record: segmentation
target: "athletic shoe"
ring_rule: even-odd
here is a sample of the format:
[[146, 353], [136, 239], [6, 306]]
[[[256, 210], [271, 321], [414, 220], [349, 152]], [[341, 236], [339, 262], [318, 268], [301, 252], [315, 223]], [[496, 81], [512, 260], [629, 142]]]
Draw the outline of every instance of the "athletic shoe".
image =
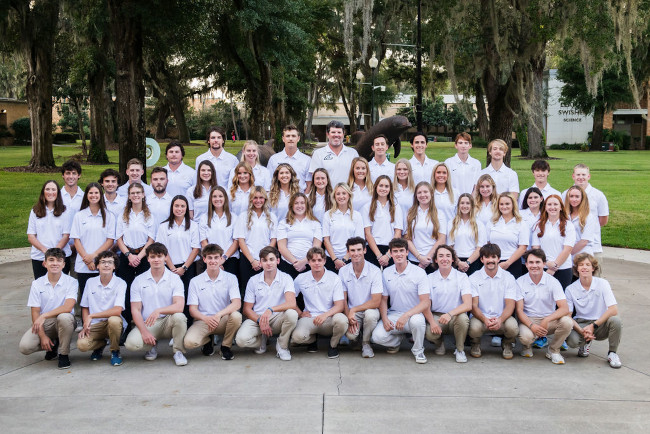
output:
[[465, 363], [467, 362], [467, 358], [464, 351], [460, 351], [456, 350], [454, 352], [456, 358], [456, 362], [459, 363]]
[[68, 355], [64, 355], [60, 354], [58, 356], [58, 369], [65, 369], [70, 368], [71, 364]]
[[400, 346], [396, 346], [394, 347], [387, 347], [389, 348], [385, 351], [389, 354], [395, 354], [399, 352], [400, 348]]
[[568, 350], [568, 346], [566, 342], [565, 340], [561, 346], [561, 351], [566, 351]]
[[327, 357], [330, 359], [334, 359], [339, 357], [339, 352], [337, 347], [333, 347], [329, 346], [328, 351]]
[[514, 357], [511, 345], [505, 345], [503, 348], [502, 353], [502, 357], [505, 359], [509, 360], [513, 358]]
[[350, 341], [348, 337], [345, 335], [343, 335], [340, 340], [339, 344], [348, 346], [350, 345]]
[[502, 345], [502, 338], [499, 336], [493, 336], [491, 342], [491, 346], [494, 347], [501, 347]]
[[589, 356], [590, 352], [591, 341], [589, 342], [588, 342], [578, 348], [578, 352], [577, 356], [580, 357], [585, 358]]
[[563, 357], [560, 353], [550, 353], [551, 352], [547, 351], [545, 356], [551, 360], [553, 364], [565, 364], [565, 361]]
[[144, 355], [145, 360], [152, 361], [156, 359], [158, 357], [157, 348], [156, 346], [153, 346], [150, 350], [145, 353], [145, 357]]
[[187, 365], [188, 362], [186, 358], [181, 351], [176, 351], [174, 355], [173, 356], [174, 361], [177, 366], [183, 366]]
[[440, 344], [435, 350], [435, 354], [439, 356], [441, 356], [445, 355], [445, 350], [446, 352], [445, 346], [443, 341], [442, 340]]
[[528, 358], [532, 358], [533, 356], [533, 352], [532, 348], [528, 347], [527, 349], [525, 346], [520, 354], [523, 357]]
[[203, 345], [201, 351], [204, 356], [211, 356], [216, 352], [212, 343], [212, 339], [210, 339], [207, 343]]
[[79, 319], [76, 320], [76, 325], [75, 332], [78, 333], [82, 331], [83, 329], [83, 324], [81, 320]]
[[364, 343], [366, 344], [362, 344], [362, 357], [365, 358], [373, 358], [374, 356], [374, 352], [370, 344]]
[[613, 368], [619, 368], [623, 365], [622, 364], [618, 355], [614, 352], [610, 352], [608, 355], [608, 359], [609, 365]]
[[480, 344], [472, 344], [471, 347], [470, 351], [470, 355], [475, 358], [480, 358], [482, 355]]
[[213, 344], [215, 347], [219, 346], [220, 340], [220, 336], [215, 334], [215, 335], [212, 336], [212, 340]]
[[318, 350], [318, 346], [317, 341], [315, 341], [313, 342], [308, 344], [307, 348], [307, 352], [310, 353], [316, 353]]
[[423, 364], [427, 363], [427, 359], [423, 352], [421, 352], [415, 355], [415, 362], [419, 364]]
[[171, 340], [170, 338], [168, 345], [170, 346], [168, 347], [173, 347], [174, 341], [173, 337]]
[[93, 351], [90, 357], [91, 362], [92, 361], [96, 361], [100, 360], [103, 356], [104, 346], [102, 346], [102, 347]]
[[112, 351], [111, 354], [111, 358], [110, 362], [112, 366], [120, 366], [123, 362], [123, 360], [120, 354], [120, 353], [119, 349], [118, 351]]
[[46, 352], [45, 355], [44, 359], [49, 361], [57, 359], [58, 355], [58, 348], [59, 344], [57, 339], [53, 341], [54, 344], [51, 350]]
[[235, 356], [234, 355], [230, 347], [222, 346], [220, 347], [221, 351], [222, 359], [225, 360], [233, 360]]
[[264, 354], [267, 350], [267, 341], [268, 337], [266, 335], [262, 334], [261, 338], [261, 342], [260, 347], [254, 350], [255, 353], [258, 354]]
[[288, 349], [284, 349], [280, 346], [279, 341], [276, 341], [276, 356], [281, 359], [279, 360], [286, 361], [290, 361], [291, 359], [291, 355], [289, 350]]
[[540, 349], [545, 347], [548, 345], [548, 341], [546, 337], [540, 337], [535, 340], [532, 347]]

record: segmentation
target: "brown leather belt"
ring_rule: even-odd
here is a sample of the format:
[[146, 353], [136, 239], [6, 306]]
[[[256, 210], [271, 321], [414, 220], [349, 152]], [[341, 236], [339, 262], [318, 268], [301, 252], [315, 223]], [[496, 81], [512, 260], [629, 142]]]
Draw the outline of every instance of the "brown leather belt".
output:
[[129, 252], [136, 255], [140, 253], [144, 248], [144, 246], [141, 247], [136, 249], [128, 248]]

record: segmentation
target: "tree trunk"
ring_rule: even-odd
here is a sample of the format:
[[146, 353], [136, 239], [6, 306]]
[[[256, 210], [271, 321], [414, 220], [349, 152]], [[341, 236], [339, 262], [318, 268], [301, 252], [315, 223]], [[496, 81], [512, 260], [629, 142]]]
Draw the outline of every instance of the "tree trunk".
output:
[[105, 72], [103, 68], [97, 68], [93, 71], [88, 73], [89, 104], [90, 116], [89, 122], [90, 124], [90, 150], [88, 160], [90, 162], [105, 164], [109, 162], [106, 152], [107, 129], [106, 126], [105, 81]]
[[598, 151], [602, 150], [603, 136], [603, 128], [605, 111], [603, 107], [599, 105], [596, 105], [593, 116], [592, 139], [590, 151]]
[[530, 112], [528, 116], [527, 128], [528, 148], [528, 157], [535, 159], [548, 158], [544, 141], [544, 134], [543, 125], [544, 115], [543, 92], [543, 76], [545, 65], [545, 54], [536, 60], [535, 69], [533, 75], [533, 84], [532, 82], [533, 93], [530, 104]]
[[166, 122], [169, 115], [169, 107], [165, 99], [161, 97], [158, 99], [158, 103], [156, 121], [156, 130], [154, 136], [157, 140], [162, 140], [166, 138]]
[[[143, 57], [143, 38], [142, 23], [137, 11], [138, 6], [136, 0], [108, 0], [112, 34], [115, 47], [116, 74], [117, 114], [119, 157], [119, 171], [126, 180], [127, 162], [134, 157], [146, 164], [144, 104], [145, 90], [143, 78], [144, 74]], [[146, 170], [142, 178], [146, 182]]]
[[88, 154], [88, 150], [87, 148], [85, 132], [83, 126], [83, 121], [81, 109], [79, 105], [79, 100], [75, 97], [71, 98], [73, 107], [77, 118], [77, 125], [82, 143], [82, 155], [87, 159]]
[[477, 79], [475, 85], [476, 104], [477, 112], [477, 121], [479, 133], [480, 138], [487, 141], [489, 138], [489, 127], [487, 110], [485, 105], [483, 87], [480, 79]]
[[234, 105], [231, 98], [230, 104], [230, 108], [232, 121], [233, 125], [233, 129], [235, 133], [235, 137], [238, 141], [239, 139], [239, 134], [236, 121], [234, 110]]
[[28, 104], [31, 130], [32, 148], [32, 155], [29, 165], [32, 169], [44, 167], [48, 168], [55, 167], [52, 146], [52, 68], [54, 53], [54, 40], [57, 29], [60, 4], [59, 0], [45, 0], [33, 4], [29, 1], [17, 7], [16, 11], [20, 18], [20, 40], [21, 50], [27, 64], [27, 72], [26, 95]]

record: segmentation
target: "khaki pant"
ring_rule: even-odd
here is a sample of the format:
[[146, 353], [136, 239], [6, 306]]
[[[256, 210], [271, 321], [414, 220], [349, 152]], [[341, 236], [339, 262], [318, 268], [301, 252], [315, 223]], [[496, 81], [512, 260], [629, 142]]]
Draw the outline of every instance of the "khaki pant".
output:
[[338, 313], [333, 316], [326, 319], [320, 326], [316, 326], [313, 322], [314, 317], [303, 317], [298, 320], [297, 325], [292, 334], [291, 343], [296, 344], [303, 344], [316, 342], [317, 334], [327, 336], [331, 336], [330, 342], [330, 346], [334, 348], [338, 346], [340, 340], [347, 330], [348, 326], [348, 318], [342, 313]]
[[[288, 349], [291, 334], [296, 327], [298, 320], [298, 312], [292, 309], [282, 312], [276, 312], [272, 314], [269, 320], [269, 324], [272, 330], [273, 334], [279, 334], [278, 341], [281, 348]], [[247, 319], [241, 326], [236, 336], [236, 341], [238, 346], [244, 348], [259, 348], [262, 340], [262, 333], [258, 324], [254, 320]]]
[[[382, 321], [378, 321], [377, 325], [373, 331], [371, 339], [372, 342], [389, 348], [400, 346], [405, 334], [411, 333], [414, 341], [411, 351], [414, 355], [418, 355], [424, 351], [424, 341], [426, 325], [426, 321], [423, 314], [419, 313], [410, 317], [402, 330], [393, 329], [386, 332]], [[399, 312], [388, 312], [388, 319], [395, 324], [404, 313]]]
[[[432, 333], [430, 327], [426, 327], [425, 338], [437, 345], [442, 344], [442, 335], [449, 334], [453, 334], [455, 338], [456, 348], [459, 352], [464, 351], [464, 345], [468, 330], [470, 321], [466, 313], [462, 313], [452, 317], [450, 321], [446, 324], [439, 324], [441, 328], [442, 334], [436, 334]], [[445, 314], [440, 312], [433, 312], [434, 320], [438, 321], [441, 316]]]
[[355, 334], [347, 330], [346, 336], [352, 341], [357, 339], [362, 330], [362, 344], [369, 344], [373, 330], [374, 330], [380, 318], [380, 314], [378, 309], [367, 309], [367, 310], [355, 313], [355, 319], [360, 324]]
[[[552, 353], [559, 353], [562, 345], [571, 331], [573, 323], [569, 316], [562, 316], [564, 317], [548, 322], [547, 335], [553, 335], [553, 339], [549, 340], [549, 351]], [[519, 326], [519, 339], [525, 349], [530, 348], [537, 337], [527, 325], [520, 323]], [[544, 318], [539, 317], [528, 317], [535, 324], [539, 325]]]
[[[185, 348], [183, 345], [183, 340], [187, 330], [187, 319], [183, 313], [176, 313], [157, 319], [153, 327], [147, 327], [147, 330], [155, 337], [157, 341], [163, 338], [174, 338], [173, 349], [174, 353], [178, 351], [185, 353]], [[144, 344], [140, 330], [135, 326], [128, 335], [124, 346], [131, 351], [150, 350], [153, 346]]]
[[[616, 315], [611, 317], [595, 331], [595, 340], [603, 340], [608, 339], [609, 351], [616, 352], [621, 339], [622, 327], [622, 323], [620, 317]], [[570, 334], [566, 340], [569, 347], [574, 348], [585, 344], [584, 338], [577, 331], [572, 330]], [[595, 321], [592, 320], [576, 319], [575, 319], [582, 329]]]
[[222, 316], [218, 326], [212, 329], [206, 322], [199, 320], [195, 320], [191, 327], [188, 329], [184, 339], [184, 344], [186, 349], [190, 350], [206, 344], [211, 340], [210, 335], [214, 334], [223, 336], [222, 346], [231, 348], [234, 337], [242, 323], [242, 316], [240, 312], [236, 311], [230, 314]]
[[[500, 330], [494, 331], [490, 330], [489, 332], [496, 335], [502, 335], [504, 338], [502, 342], [502, 346], [514, 343], [519, 330], [517, 322], [512, 316], [502, 323]], [[473, 316], [470, 320], [468, 333], [471, 339], [472, 344], [480, 344], [481, 336], [488, 330], [484, 323]]]
[[[43, 330], [46, 336], [53, 340], [59, 340], [58, 353], [62, 355], [69, 355], [71, 339], [75, 329], [76, 323], [73, 315], [69, 313], [61, 313], [55, 318], [50, 318], [46, 319], [43, 325]], [[34, 334], [30, 326], [23, 336], [19, 344], [19, 349], [21, 353], [26, 355], [43, 350], [40, 345], [40, 338], [38, 334]]]
[[92, 324], [91, 323], [89, 335], [83, 338], [79, 338], [77, 341], [77, 348], [82, 352], [99, 349], [106, 345], [105, 340], [107, 337], [110, 342], [110, 351], [119, 351], [119, 343], [122, 330], [122, 318], [119, 316], [112, 316], [105, 320]]

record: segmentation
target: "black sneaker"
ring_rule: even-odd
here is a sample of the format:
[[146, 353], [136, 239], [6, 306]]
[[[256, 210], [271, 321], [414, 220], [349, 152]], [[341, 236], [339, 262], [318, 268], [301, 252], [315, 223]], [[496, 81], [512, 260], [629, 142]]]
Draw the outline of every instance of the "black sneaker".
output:
[[328, 358], [330, 359], [334, 359], [339, 357], [339, 354], [338, 347], [331, 347], [331, 345], [328, 349]]
[[48, 351], [45, 353], [45, 357], [44, 359], [49, 361], [51, 360], [55, 360], [58, 356], [58, 340], [55, 340], [53, 345], [52, 350]]
[[214, 347], [212, 343], [212, 339], [211, 336], [209, 342], [204, 345], [201, 350], [203, 355], [206, 356], [212, 356], [215, 352]]
[[318, 350], [318, 346], [317, 341], [315, 341], [313, 342], [308, 344], [307, 348], [307, 352], [310, 353], [316, 353]]
[[220, 348], [223, 360], [232, 360], [234, 359], [234, 355], [230, 347], [222, 346]]
[[92, 361], [96, 361], [100, 360], [103, 356], [103, 353], [105, 346], [102, 347], [93, 351], [90, 357], [91, 362]]
[[71, 364], [68, 355], [63, 355], [59, 354], [58, 359], [58, 369], [65, 369], [70, 368]]

